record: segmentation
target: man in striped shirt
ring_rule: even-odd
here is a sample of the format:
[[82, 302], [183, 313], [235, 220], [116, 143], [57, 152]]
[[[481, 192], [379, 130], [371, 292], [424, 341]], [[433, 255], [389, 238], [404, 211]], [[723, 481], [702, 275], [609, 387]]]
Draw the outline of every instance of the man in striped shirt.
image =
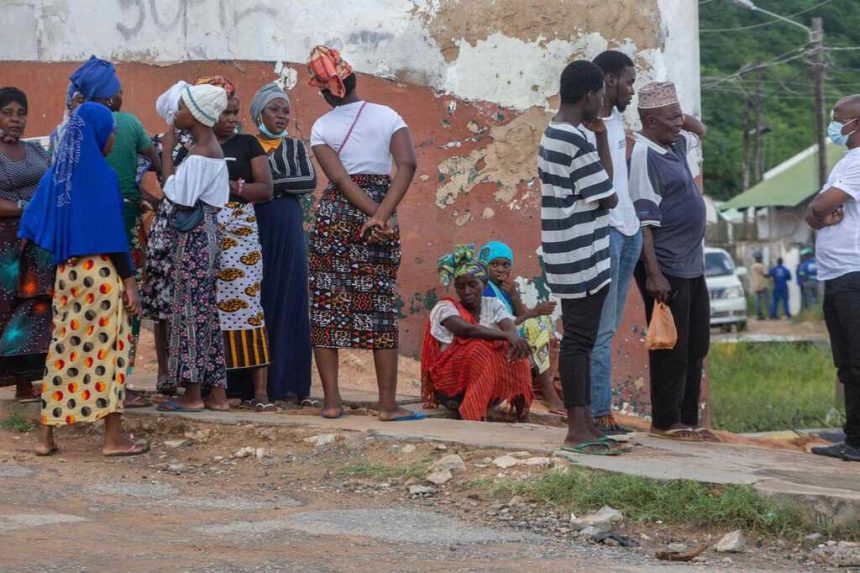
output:
[[[562, 301], [563, 336], [559, 358], [565, 408], [568, 414], [568, 432], [563, 448], [582, 453], [605, 454], [618, 453], [614, 444], [595, 428], [591, 414], [590, 361], [610, 280], [609, 233], [609, 210], [618, 204], [611, 178], [611, 156], [606, 134], [598, 119], [604, 96], [604, 74], [598, 66], [588, 61], [575, 61], [562, 71], [560, 86], [561, 105], [558, 112], [546, 129], [541, 141], [538, 161], [542, 192], [542, 249], [547, 282], [552, 293]], [[597, 134], [598, 151], [586, 138], [581, 128], [584, 124]]]

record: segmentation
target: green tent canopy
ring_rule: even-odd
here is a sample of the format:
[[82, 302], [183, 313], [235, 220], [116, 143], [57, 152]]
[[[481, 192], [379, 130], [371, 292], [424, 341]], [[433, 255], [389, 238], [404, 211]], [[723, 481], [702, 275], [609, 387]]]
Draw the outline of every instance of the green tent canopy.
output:
[[[800, 204], [818, 192], [820, 188], [817, 175], [818, 155], [817, 149], [810, 153], [809, 150], [803, 152], [770, 170], [763, 180], [754, 186], [721, 205], [719, 210], [773, 207], [793, 207]], [[827, 156], [830, 170], [845, 155], [846, 148], [827, 142]]]

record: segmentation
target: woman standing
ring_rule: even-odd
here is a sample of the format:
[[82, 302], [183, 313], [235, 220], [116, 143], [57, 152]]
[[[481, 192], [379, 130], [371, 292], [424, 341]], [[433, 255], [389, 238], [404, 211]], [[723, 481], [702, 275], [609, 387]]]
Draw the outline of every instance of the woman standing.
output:
[[[415, 420], [424, 416], [398, 407], [395, 399], [399, 340], [396, 279], [401, 259], [399, 233], [395, 212], [414, 176], [416, 162], [408, 128], [400, 116], [390, 108], [361, 100], [356, 90], [356, 77], [337, 51], [320, 45], [312, 51], [308, 65], [312, 86], [319, 87], [323, 96], [333, 109], [314, 123], [311, 139], [312, 150], [330, 181], [319, 204], [310, 246], [311, 338], [325, 396], [323, 417], [336, 418], [343, 413], [338, 387], [338, 348], [361, 348], [373, 350], [379, 390], [379, 418], [384, 421]], [[397, 168], [394, 178], [390, 177], [392, 155]]]
[[49, 253], [29, 242], [23, 249], [17, 237], [20, 218], [49, 165], [49, 156], [39, 144], [21, 141], [27, 125], [28, 105], [26, 94], [13, 87], [0, 88], [0, 386], [15, 384], [17, 400], [33, 400], [38, 398], [30, 382], [42, 379], [47, 350], [51, 339], [51, 313], [50, 298], [53, 287], [55, 269]]
[[[230, 189], [226, 162], [212, 128], [227, 105], [227, 96], [224, 88], [208, 85], [191, 86], [185, 85], [178, 90], [179, 100], [167, 114], [175, 128], [191, 132], [194, 143], [175, 174], [171, 152], [163, 153], [164, 194], [166, 199], [172, 202], [175, 210], [169, 222], [175, 230], [175, 241], [172, 259], [169, 359], [169, 381], [172, 385], [185, 385], [185, 394], [158, 406], [161, 411], [200, 411], [206, 408], [227, 410], [224, 343], [219, 324], [216, 285], [220, 262], [222, 235], [217, 222], [217, 212], [227, 204]], [[171, 150], [178, 144], [175, 129], [168, 129], [162, 142], [164, 150]], [[211, 390], [205, 404], [202, 396], [202, 385], [210, 386]]]
[[272, 194], [271, 176], [266, 155], [255, 137], [248, 134], [237, 134], [239, 102], [232, 84], [221, 76], [197, 80], [223, 87], [227, 94], [227, 106], [212, 129], [224, 154], [229, 174], [230, 198], [225, 208], [218, 212], [218, 219], [223, 235], [220, 271], [217, 284], [217, 295], [220, 323], [224, 338], [227, 371], [231, 374], [250, 371], [253, 383], [253, 405], [257, 411], [275, 411], [275, 406], [269, 400], [267, 389], [267, 367], [269, 363], [269, 351], [264, 313], [260, 301], [261, 283], [263, 279], [263, 263], [254, 204], [271, 200]]
[[309, 398], [311, 383], [311, 348], [308, 303], [308, 266], [306, 244], [303, 228], [302, 195], [315, 191], [316, 173], [301, 140], [288, 137], [287, 130], [291, 108], [288, 96], [276, 83], [270, 83], [259, 89], [251, 102], [251, 116], [259, 131], [258, 139], [266, 153], [274, 184], [274, 195], [271, 201], [255, 205], [259, 228], [263, 259], [262, 303], [265, 314], [272, 362], [268, 374], [268, 392], [271, 399], [293, 399], [300, 405], [314, 405]]
[[115, 122], [109, 108], [95, 103], [84, 103], [72, 114], [56, 149], [54, 163], [41, 180], [35, 195], [22, 216], [19, 237], [32, 242], [49, 252], [58, 268], [53, 297], [53, 336], [47, 356], [41, 403], [41, 429], [36, 454], [49, 455], [57, 451], [53, 427], [105, 419], [104, 456], [127, 456], [145, 453], [150, 446], [132, 442], [121, 435], [121, 421], [131, 339], [129, 316], [139, 313], [138, 297], [124, 224], [122, 201], [117, 176], [104, 159], [113, 146]]

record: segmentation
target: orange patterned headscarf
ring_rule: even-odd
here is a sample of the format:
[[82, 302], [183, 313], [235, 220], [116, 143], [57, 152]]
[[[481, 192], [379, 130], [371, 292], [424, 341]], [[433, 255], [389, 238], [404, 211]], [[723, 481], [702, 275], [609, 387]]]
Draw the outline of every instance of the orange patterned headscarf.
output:
[[204, 76], [197, 79], [194, 85], [202, 85], [207, 84], [223, 88], [227, 93], [227, 97], [232, 99], [236, 97], [235, 93], [236, 91], [234, 84], [221, 75], [216, 75], [214, 76]]
[[341, 57], [339, 52], [335, 49], [320, 45], [313, 48], [308, 61], [308, 70], [311, 76], [309, 84], [314, 87], [328, 90], [334, 96], [342, 99], [346, 94], [346, 90], [342, 81], [353, 73], [352, 67]]

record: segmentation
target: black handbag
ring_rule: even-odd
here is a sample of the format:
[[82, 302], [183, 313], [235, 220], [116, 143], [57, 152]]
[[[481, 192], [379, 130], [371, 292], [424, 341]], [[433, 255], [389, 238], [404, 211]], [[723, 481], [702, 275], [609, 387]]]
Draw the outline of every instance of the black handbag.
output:
[[204, 218], [204, 208], [202, 202], [198, 201], [194, 207], [185, 207], [177, 205], [172, 220], [172, 225], [175, 230], [179, 232], [188, 232], [194, 229]]

